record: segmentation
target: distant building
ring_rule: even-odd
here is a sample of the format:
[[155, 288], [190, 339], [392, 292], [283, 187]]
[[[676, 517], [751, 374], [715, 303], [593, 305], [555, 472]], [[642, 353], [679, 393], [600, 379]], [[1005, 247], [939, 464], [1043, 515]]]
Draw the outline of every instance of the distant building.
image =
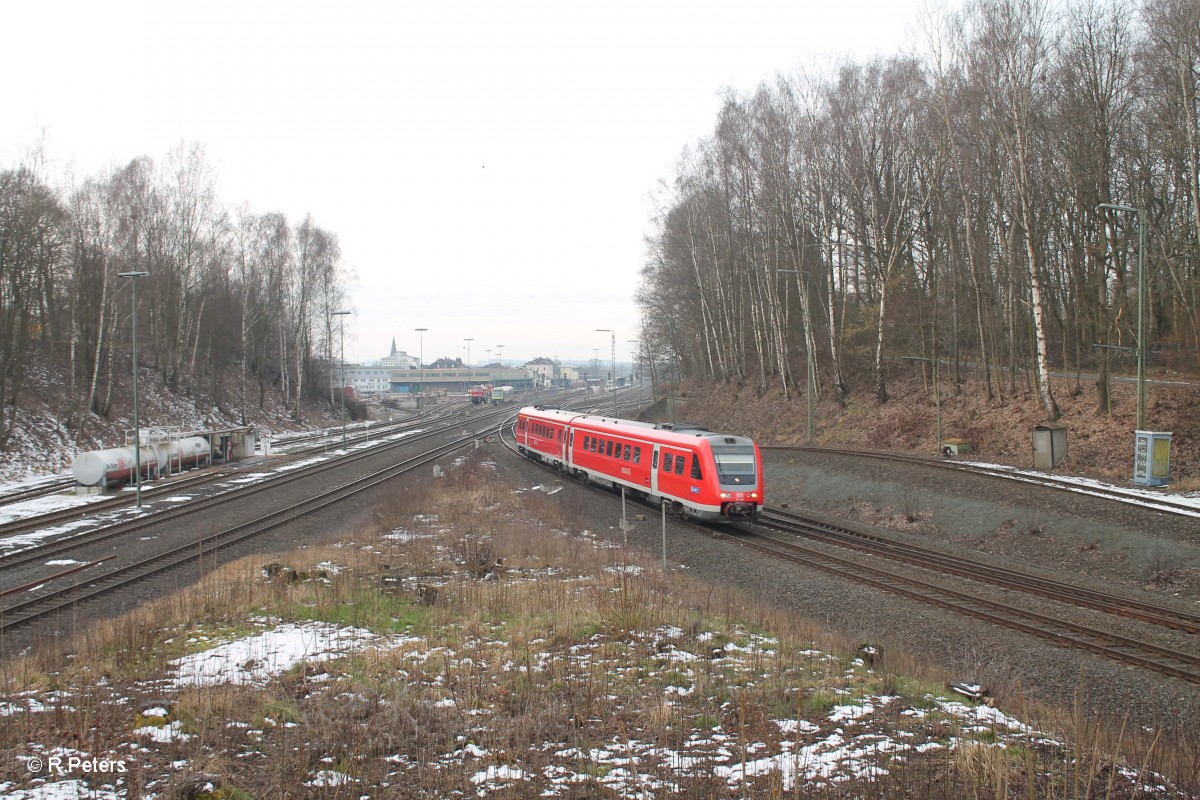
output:
[[357, 394], [386, 392], [390, 390], [392, 375], [397, 370], [417, 370], [420, 366], [419, 358], [397, 350], [395, 339], [393, 338], [389, 355], [372, 364], [345, 364], [343, 368], [345, 375], [345, 384]]
[[544, 386], [553, 385], [554, 381], [561, 377], [559, 366], [554, 360], [543, 357], [539, 357], [525, 363], [524, 368], [534, 374], [538, 383]]
[[392, 369], [419, 369], [420, 365], [420, 361], [418, 357], [409, 355], [404, 351], [397, 351], [395, 339], [393, 337], [390, 354], [386, 357], [380, 360], [380, 366]]

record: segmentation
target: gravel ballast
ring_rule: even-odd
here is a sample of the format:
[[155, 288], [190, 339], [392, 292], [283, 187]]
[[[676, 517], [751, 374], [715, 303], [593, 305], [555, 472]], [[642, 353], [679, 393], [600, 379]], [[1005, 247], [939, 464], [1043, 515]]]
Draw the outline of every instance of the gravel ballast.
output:
[[[764, 456], [768, 504], [816, 511], [898, 530], [922, 544], [995, 562], [1028, 565], [1033, 571], [1101, 589], [1109, 589], [1200, 612], [1195, 590], [1196, 522], [1155, 512], [988, 478], [947, 474], [931, 469], [826, 453], [768, 450]], [[1169, 734], [1191, 730], [1200, 706], [1200, 693], [1194, 685], [951, 613], [938, 608], [783, 562], [718, 539], [668, 518], [668, 565], [719, 585], [732, 585], [775, 606], [791, 609], [853, 642], [870, 643], [942, 669], [950, 679], [982, 683], [1002, 700], [1020, 703], [1022, 698], [1065, 710], [1078, 701], [1090, 712], [1120, 725], [1122, 720]], [[562, 479], [564, 496], [583, 491], [582, 514], [612, 539], [620, 541], [620, 498]], [[629, 532], [630, 544], [659, 555], [662, 532], [657, 513], [629, 510], [647, 516]], [[520, 480], [535, 483], [556, 479], [538, 466], [512, 458]], [[1161, 585], [1151, 579], [1165, 549], [1170, 555], [1171, 584]], [[1108, 630], [1124, 629], [1129, 623], [1110, 617]], [[916, 512], [919, 522], [914, 526], [903, 511]]]

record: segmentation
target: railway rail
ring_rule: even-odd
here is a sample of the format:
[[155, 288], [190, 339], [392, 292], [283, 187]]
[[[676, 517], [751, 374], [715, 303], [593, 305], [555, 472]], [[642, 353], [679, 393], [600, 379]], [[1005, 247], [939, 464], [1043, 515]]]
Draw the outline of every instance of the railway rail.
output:
[[955, 555], [893, 539], [876, 532], [870, 532], [833, 521], [823, 516], [800, 515], [772, 508], [760, 516], [759, 523], [779, 530], [882, 557], [1057, 601], [1124, 617], [1193, 634], [1200, 634], [1200, 615], [1118, 594], [1101, 592], [1076, 584], [1049, 578], [1014, 568], [1005, 568], [959, 555]]
[[[865, 564], [798, 543], [796, 534], [813, 537], [933, 571], [996, 585], [1023, 595], [1033, 595], [1192, 634], [1200, 633], [1200, 616], [1114, 594], [1107, 594], [1019, 570], [1011, 570], [923, 548], [912, 548], [881, 536], [841, 526], [827, 520], [815, 521], [770, 508], [755, 524], [723, 526], [687, 522], [713, 537], [750, 548], [795, 563], [1031, 635], [1193, 683], [1200, 683], [1200, 657], [1194, 654], [964, 592], [929, 579], [920, 578], [894, 570]], [[505, 442], [515, 455], [516, 446]], [[611, 492], [596, 485], [596, 491]]]
[[0, 636], [44, 618], [74, 611], [82, 604], [127, 588], [148, 578], [190, 563], [225, 548], [293, 521], [302, 516], [339, 503], [395, 477], [429, 463], [470, 444], [474, 436], [465, 436], [457, 439], [296, 504], [220, 531], [190, 539], [174, 547], [113, 568], [84, 582], [47, 591], [31, 598], [6, 605], [0, 612]]
[[1058, 644], [1085, 650], [1122, 662], [1200, 684], [1200, 656], [1095, 628], [1016, 606], [995, 601], [896, 571], [867, 565], [822, 551], [758, 530], [740, 528], [737, 533], [708, 529], [711, 535], [729, 540], [764, 553], [850, 580], [941, 607], [954, 612], [1043, 638]]
[[1048, 474], [1030, 472], [1008, 467], [961, 460], [892, 452], [861, 449], [845, 449], [806, 445], [759, 445], [763, 451], [789, 451], [850, 456], [922, 466], [936, 469], [953, 470], [1098, 498], [1127, 505], [1136, 505], [1169, 514], [1200, 518], [1200, 506], [1172, 499], [1169, 495], [1157, 496], [1145, 490], [1140, 491], [1094, 482], [1083, 482], [1078, 479], [1068, 479]]
[[[30, 597], [0, 607], [0, 637], [42, 619], [73, 610], [85, 603], [198, 559], [358, 494], [402, 473], [421, 466], [501, 430], [504, 425], [516, 417], [512, 406], [482, 409], [468, 415], [473, 429], [464, 430], [450, 442], [354, 481], [326, 491], [293, 506], [217, 532], [194, 537], [163, 552], [152, 553], [123, 563], [63, 587], [48, 589]], [[150, 526], [168, 523], [173, 519], [196, 514], [229, 501], [227, 493], [196, 499], [182, 505], [127, 522], [31, 547], [0, 557], [0, 576], [16, 573], [52, 555], [67, 553], [120, 537], [130, 537]], [[465, 422], [456, 415], [441, 427], [396, 441], [388, 441], [257, 484], [239, 489], [241, 498], [252, 492], [278, 488], [290, 482], [311, 479], [317, 473], [346, 466], [348, 462], [375, 456], [388, 449], [411, 445], [414, 441], [444, 435]], [[64, 577], [89, 572], [115, 558], [111, 556], [91, 561], [0, 591], [0, 598], [36, 591]]]
[[38, 482], [34, 485], [15, 488], [0, 493], [0, 506], [19, 503], [57, 493], [69, 488], [75, 484], [72, 478], [61, 477]]
[[[134, 498], [125, 493], [88, 503], [19, 519], [0, 525], [0, 539], [14, 536], [128, 506], [134, 502]], [[264, 462], [256, 459], [191, 471], [167, 481], [143, 482], [142, 498], [152, 500], [159, 496], [170, 495], [227, 479], [238, 474], [262, 469]], [[413, 418], [382, 425], [348, 439], [347, 445], [359, 445], [389, 435], [436, 421], [440, 416], [431, 416], [427, 418]], [[327, 452], [323, 445], [314, 445], [295, 452], [272, 457], [269, 462], [274, 468]], [[65, 478], [65, 485], [53, 490], [44, 490], [41, 494], [49, 494], [74, 484], [73, 480]], [[446, 411], [435, 412], [446, 417]]]

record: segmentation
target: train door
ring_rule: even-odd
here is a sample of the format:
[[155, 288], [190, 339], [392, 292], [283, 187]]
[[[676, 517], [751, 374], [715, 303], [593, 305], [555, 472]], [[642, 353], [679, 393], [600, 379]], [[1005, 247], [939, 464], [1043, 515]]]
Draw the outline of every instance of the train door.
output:
[[655, 496], [659, 495], [659, 487], [658, 468], [660, 456], [660, 447], [656, 443], [653, 447], [652, 454], [650, 472], [650, 486], [651, 494]]

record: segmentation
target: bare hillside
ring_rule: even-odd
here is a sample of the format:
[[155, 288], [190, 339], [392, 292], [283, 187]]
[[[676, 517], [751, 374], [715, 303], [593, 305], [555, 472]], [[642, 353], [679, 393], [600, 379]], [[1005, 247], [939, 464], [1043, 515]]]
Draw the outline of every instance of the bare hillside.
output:
[[[26, 388], [18, 398], [13, 433], [0, 456], [0, 481], [11, 481], [67, 471], [78, 452], [119, 446], [125, 441], [125, 432], [134, 429], [132, 382], [115, 387], [108, 416], [89, 411], [81, 431], [64, 399], [72, 394], [60, 375], [39, 362], [30, 367]], [[178, 426], [193, 429], [243, 424], [240, 386], [231, 378], [220, 389], [219, 399], [206, 390], [187, 394], [173, 393], [165, 387], [157, 371], [141, 369], [139, 385], [140, 422], [144, 426]], [[266, 392], [260, 407], [256, 385], [248, 385], [244, 424], [254, 425], [262, 435], [332, 424], [336, 415], [323, 405], [307, 404], [302, 410], [302, 422], [296, 422], [273, 389]]]
[[[880, 405], [865, 385], [854, 385], [844, 407], [832, 401], [828, 390], [815, 406], [816, 444], [935, 453], [936, 409], [932, 387], [923, 385], [918, 374], [893, 376], [889, 384], [890, 401]], [[1123, 381], [1112, 384], [1113, 408], [1111, 416], [1098, 414], [1097, 390], [1091, 378], [1057, 378], [1053, 389], [1068, 431], [1068, 461], [1058, 470], [1118, 483], [1131, 483], [1136, 412], [1135, 384]], [[1024, 391], [989, 402], [981, 386], [970, 381], [957, 385], [944, 378], [941, 408], [944, 438], [966, 438], [973, 446], [972, 458], [1023, 468], [1032, 468], [1032, 431], [1046, 419], [1035, 393]], [[801, 390], [786, 400], [778, 384], [763, 391], [750, 381], [710, 385], [687, 383], [679, 386], [676, 417], [750, 435], [764, 444], [804, 444], [806, 440], [807, 402]], [[1148, 389], [1147, 425], [1151, 430], [1172, 432], [1171, 471], [1173, 491], [1200, 491], [1200, 454], [1196, 452], [1200, 415], [1200, 384], [1174, 378], [1172, 383], [1152, 379]], [[666, 418], [662, 403], [655, 410], [656, 418]]]

